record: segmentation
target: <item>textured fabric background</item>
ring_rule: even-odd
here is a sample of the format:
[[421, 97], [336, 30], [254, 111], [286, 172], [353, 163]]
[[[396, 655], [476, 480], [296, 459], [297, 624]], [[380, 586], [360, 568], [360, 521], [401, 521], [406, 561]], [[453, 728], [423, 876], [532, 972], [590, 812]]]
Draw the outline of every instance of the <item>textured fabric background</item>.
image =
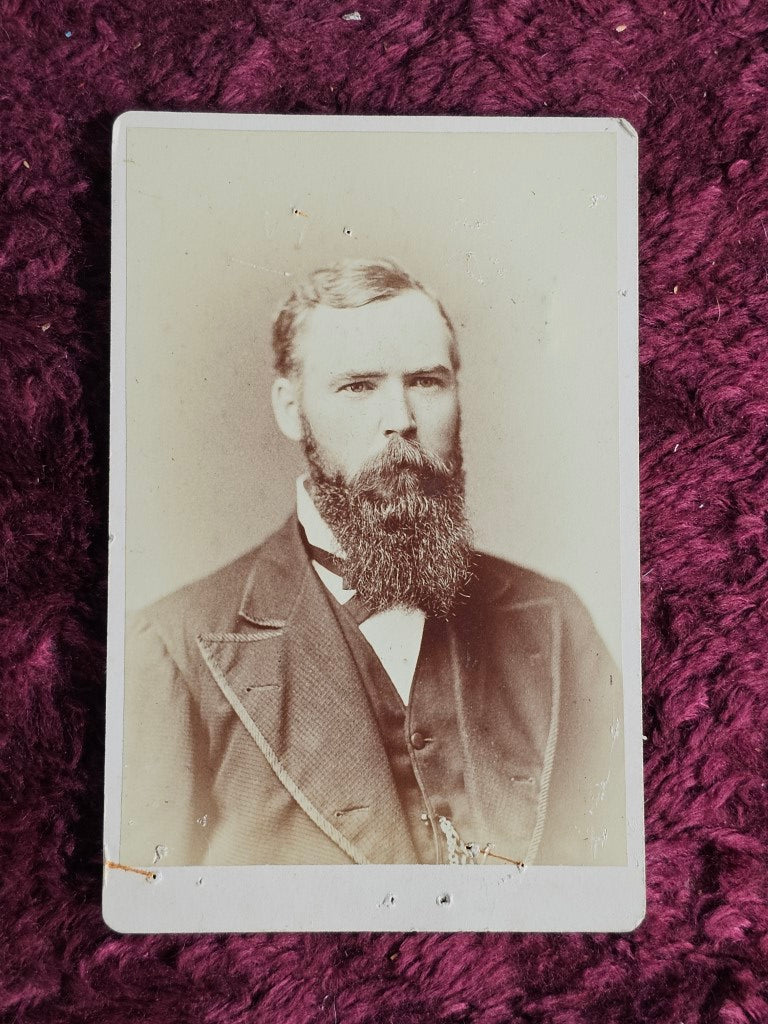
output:
[[[581, 0], [360, 1], [358, 6], [315, 0], [79, 0], [1, 0], [0, 15], [2, 357], [0, 361], [1, 658], [0, 1017], [8, 1021], [289, 1022], [636, 1022], [767, 1022], [765, 702], [768, 601], [768, 329], [768, 7], [763, 0]], [[349, 113], [621, 115], [641, 133], [641, 365], [644, 648], [649, 914], [632, 936], [371, 936], [119, 937], [100, 918], [107, 480], [109, 160], [111, 120], [127, 108]]]

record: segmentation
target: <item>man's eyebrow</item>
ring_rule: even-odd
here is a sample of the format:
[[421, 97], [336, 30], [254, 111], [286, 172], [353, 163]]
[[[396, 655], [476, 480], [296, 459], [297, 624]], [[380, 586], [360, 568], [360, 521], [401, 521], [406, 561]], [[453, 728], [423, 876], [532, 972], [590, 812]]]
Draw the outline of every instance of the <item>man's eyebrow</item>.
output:
[[453, 372], [451, 368], [442, 364], [407, 372], [404, 376], [408, 378], [414, 378], [424, 376], [435, 376], [448, 377], [452, 376]]
[[332, 385], [360, 380], [382, 379], [388, 376], [382, 371], [357, 371], [352, 370], [335, 374], [331, 379]]
[[[332, 386], [362, 380], [382, 380], [389, 376], [387, 372], [380, 370], [363, 371], [355, 370], [351, 370], [334, 374], [330, 381]], [[452, 369], [444, 364], [439, 364], [433, 366], [411, 370], [404, 373], [403, 378], [409, 380], [424, 376], [435, 376], [447, 378], [453, 375]]]

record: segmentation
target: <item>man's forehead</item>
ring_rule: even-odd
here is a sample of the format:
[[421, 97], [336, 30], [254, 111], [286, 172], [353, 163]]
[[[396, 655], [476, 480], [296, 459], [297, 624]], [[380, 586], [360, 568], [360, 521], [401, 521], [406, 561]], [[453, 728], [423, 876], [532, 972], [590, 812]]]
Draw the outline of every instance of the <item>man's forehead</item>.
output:
[[390, 298], [373, 301], [365, 306], [341, 309], [320, 304], [306, 313], [296, 338], [297, 356], [306, 367], [335, 369], [400, 369], [404, 371], [443, 363], [450, 365], [451, 333], [437, 303], [423, 292], [411, 290]]

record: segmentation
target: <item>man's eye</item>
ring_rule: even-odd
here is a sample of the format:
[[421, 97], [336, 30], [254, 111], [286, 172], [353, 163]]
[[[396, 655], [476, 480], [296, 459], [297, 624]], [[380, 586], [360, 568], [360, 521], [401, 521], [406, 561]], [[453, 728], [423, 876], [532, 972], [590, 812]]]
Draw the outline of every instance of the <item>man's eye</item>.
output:
[[373, 390], [373, 386], [372, 382], [365, 380], [359, 380], [357, 381], [353, 381], [341, 387], [341, 391], [358, 394]]
[[413, 379], [413, 386], [420, 388], [431, 388], [439, 386], [441, 382], [438, 378], [430, 376], [421, 376]]

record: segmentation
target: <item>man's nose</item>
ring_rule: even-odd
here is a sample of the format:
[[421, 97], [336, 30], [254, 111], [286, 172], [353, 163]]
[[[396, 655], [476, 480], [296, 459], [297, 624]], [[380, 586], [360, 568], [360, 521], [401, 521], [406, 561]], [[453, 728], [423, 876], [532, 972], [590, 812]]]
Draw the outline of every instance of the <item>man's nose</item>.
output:
[[406, 389], [401, 383], [384, 389], [381, 428], [383, 434], [388, 437], [394, 434], [398, 434], [407, 437], [415, 436], [416, 422]]

